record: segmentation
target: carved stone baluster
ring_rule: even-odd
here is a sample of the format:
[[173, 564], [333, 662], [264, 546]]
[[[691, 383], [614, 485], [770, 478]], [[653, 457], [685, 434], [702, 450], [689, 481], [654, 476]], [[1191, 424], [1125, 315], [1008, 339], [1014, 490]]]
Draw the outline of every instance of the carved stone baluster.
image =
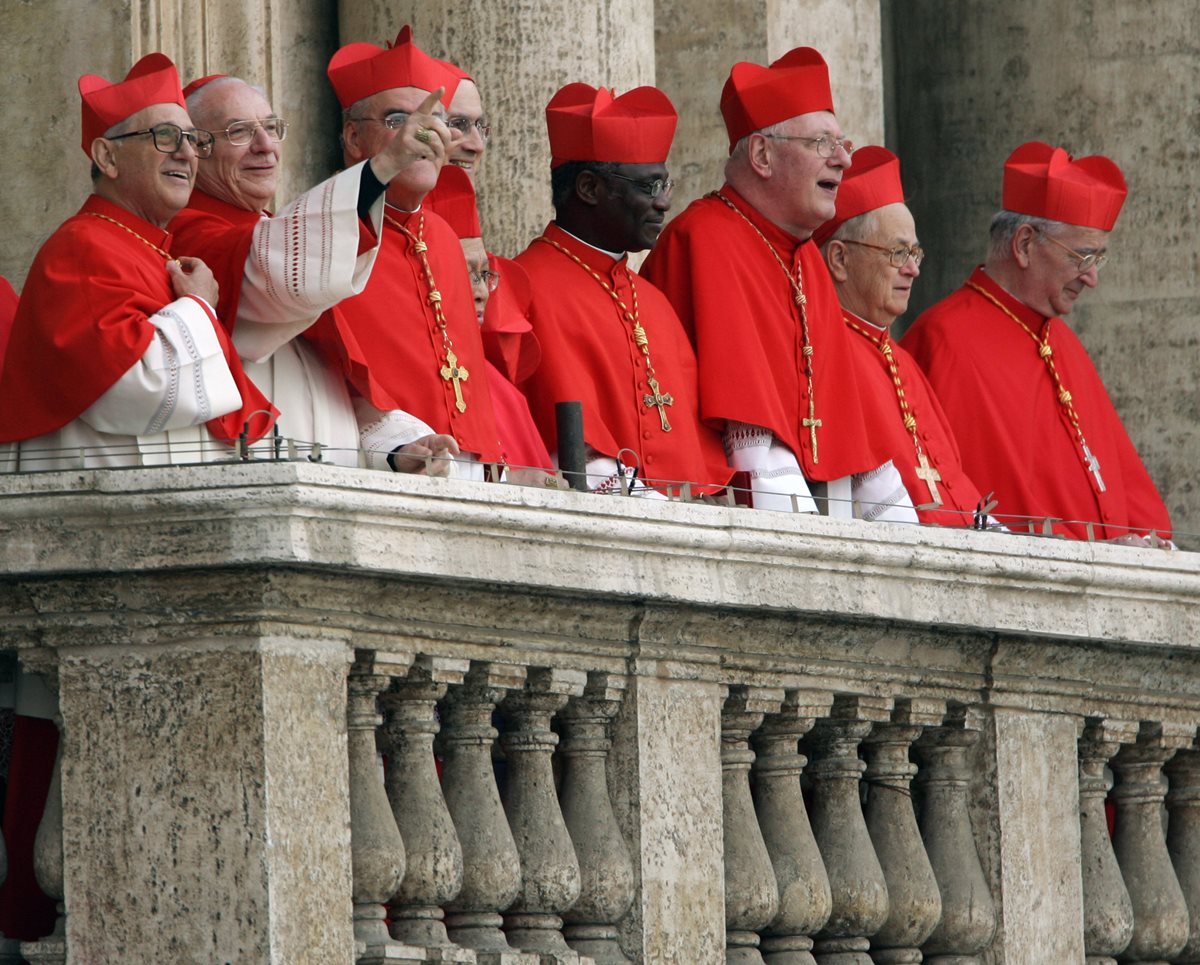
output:
[[538, 958], [514, 950], [501, 931], [502, 913], [515, 899], [521, 888], [521, 867], [518, 852], [501, 803], [493, 766], [492, 749], [498, 733], [492, 725], [492, 713], [507, 691], [523, 688], [527, 674], [524, 667], [474, 661], [462, 685], [451, 688], [442, 702], [443, 793], [463, 852], [463, 884], [458, 896], [446, 905], [446, 927], [452, 942], [475, 951], [479, 965], [538, 965]]
[[811, 936], [824, 925], [832, 906], [829, 881], [811, 828], [799, 781], [807, 759], [798, 752], [798, 741], [809, 731], [818, 717], [827, 715], [833, 696], [790, 690], [779, 713], [768, 714], [754, 737], [755, 804], [759, 826], [774, 870], [779, 897], [779, 911], [761, 935], [761, 951], [765, 965], [813, 965]]
[[1116, 808], [1114, 849], [1134, 909], [1134, 934], [1119, 960], [1130, 963], [1157, 963], [1175, 958], [1187, 943], [1189, 931], [1188, 909], [1168, 853], [1161, 813], [1166, 790], [1162, 780], [1162, 767], [1177, 751], [1191, 743], [1195, 733], [1174, 726], [1142, 722], [1136, 743], [1123, 746], [1110, 763], [1117, 782], [1112, 794]]
[[467, 660], [419, 656], [405, 677], [395, 680], [379, 699], [386, 718], [381, 734], [381, 749], [388, 759], [386, 790], [406, 851], [406, 873], [390, 904], [392, 937], [426, 950], [426, 962], [474, 962], [474, 954], [453, 944], [446, 933], [441, 906], [455, 897], [462, 886], [462, 854], [455, 829], [443, 796], [434, 758], [433, 739], [439, 729], [434, 708], [450, 683], [461, 683], [469, 665]]
[[[35, 877], [39, 886], [45, 895], [57, 901], [57, 917], [52, 933], [35, 941], [20, 943], [20, 953], [30, 965], [66, 965], [68, 954], [66, 923], [67, 912], [64, 898], [62, 764], [67, 734], [62, 714], [55, 714], [54, 721], [59, 731], [59, 741], [44, 810], [35, 838], [33, 858]], [[59, 692], [57, 667], [47, 655], [39, 654], [35, 659], [25, 659], [27, 671], [41, 673], [48, 687], [57, 698]]]
[[832, 907], [830, 917], [815, 939], [814, 956], [820, 965], [873, 965], [868, 954], [869, 938], [888, 918], [888, 899], [886, 883], [865, 822], [861, 804], [860, 779], [865, 766], [857, 754], [860, 742], [870, 731], [874, 722], [888, 721], [892, 702], [887, 698], [839, 695], [835, 697], [829, 717], [817, 721], [805, 742], [812, 759], [807, 771], [812, 783], [811, 821], [831, 887]]
[[565, 737], [559, 749], [564, 758], [560, 797], [563, 814], [580, 867], [581, 887], [579, 899], [564, 915], [564, 934], [569, 945], [581, 954], [589, 956], [599, 965], [630, 965], [620, 947], [616, 924], [631, 906], [635, 892], [634, 875], [629, 850], [617, 824], [609, 791], [607, 761], [611, 744], [610, 727], [625, 694], [625, 676], [596, 671], [590, 672], [583, 696], [572, 698], [559, 716]]
[[945, 717], [945, 701], [898, 699], [889, 723], [877, 724], [862, 744], [868, 761], [864, 777], [869, 787], [864, 817], [887, 884], [889, 910], [886, 922], [871, 938], [871, 959], [878, 965], [907, 965], [923, 961], [920, 948], [941, 919], [941, 901], [937, 882], [922, 841], [912, 802], [911, 780], [918, 770], [909, 760], [909, 748], [926, 726], [939, 725]]
[[377, 711], [377, 697], [390, 683], [392, 676], [405, 673], [412, 657], [358, 649], [348, 679], [347, 726], [349, 769], [349, 784], [355, 940], [358, 946], [357, 965], [380, 965], [393, 962], [420, 962], [425, 959], [422, 950], [397, 942], [387, 933], [385, 903], [396, 893], [405, 871], [404, 845], [385, 792], [375, 734], [382, 718]]
[[522, 873], [521, 892], [504, 917], [509, 943], [524, 950], [541, 953], [544, 962], [576, 963], [579, 954], [568, 946], [562, 934], [562, 913], [571, 907], [579, 896], [581, 885], [580, 869], [557, 797], [552, 766], [552, 753], [559, 740], [551, 729], [551, 719], [572, 696], [582, 695], [587, 678], [583, 671], [538, 668], [531, 671], [525, 690], [508, 694], [501, 706], [507, 727], [500, 740], [507, 756], [508, 773], [503, 802], [520, 858]]
[[784, 697], [784, 690], [739, 686], [731, 687], [723, 707], [721, 742], [726, 930], [726, 965], [762, 965], [758, 931], [765, 928], [774, 920], [779, 908], [779, 894], [770, 857], [759, 826], [749, 788], [749, 771], [755, 755], [749, 748], [749, 737], [762, 721], [765, 712], [777, 712]]
[[975, 769], [968, 755], [980, 737], [981, 717], [976, 710], [959, 707], [951, 711], [942, 727], [927, 728], [913, 746], [920, 765], [917, 782], [923, 794], [919, 825], [926, 850], [938, 884], [942, 906], [942, 919], [922, 947], [927, 965], [972, 965], [982, 960], [977, 956], [991, 944], [997, 928], [996, 908], [980, 861], [968, 813], [970, 786]]
[[1112, 846], [1104, 805], [1111, 783], [1105, 768], [1122, 743], [1134, 743], [1138, 729], [1137, 723], [1090, 718], [1085, 724], [1079, 743], [1079, 780], [1082, 880], [1084, 904], [1084, 942], [1087, 965], [1115, 965], [1116, 958], [1129, 944], [1134, 928], [1133, 908]]
[[1188, 908], [1190, 927], [1189, 938], [1182, 952], [1173, 960], [1176, 965], [1197, 965], [1200, 961], [1200, 753], [1194, 743], [1191, 747], [1179, 751], [1164, 768], [1170, 779], [1170, 790], [1165, 801], [1169, 812], [1167, 847]]

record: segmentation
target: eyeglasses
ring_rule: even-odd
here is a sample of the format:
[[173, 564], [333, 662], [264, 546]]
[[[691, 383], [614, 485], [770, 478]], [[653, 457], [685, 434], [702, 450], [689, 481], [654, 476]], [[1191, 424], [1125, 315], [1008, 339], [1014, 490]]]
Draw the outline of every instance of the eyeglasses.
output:
[[189, 140], [198, 158], [207, 158], [211, 155], [215, 139], [210, 132], [199, 129], [184, 130], [179, 125], [164, 122], [147, 129], [127, 133], [108, 138], [113, 141], [148, 135], [152, 135], [154, 148], [163, 154], [173, 154], [179, 150], [184, 140]]
[[1085, 254], [1078, 252], [1054, 238], [1043, 230], [1035, 227], [1036, 231], [1042, 236], [1067, 252], [1075, 259], [1077, 268], [1080, 275], [1085, 274], [1094, 267], [1098, 272], [1107, 263], [1108, 255], [1104, 252], [1093, 252]]
[[499, 273], [494, 271], [488, 270], [477, 271], [469, 269], [470, 278], [472, 285], [484, 283], [490, 293], [497, 290], [501, 277]]
[[669, 195], [676, 184], [675, 180], [668, 178], [664, 179], [658, 178], [652, 180], [632, 178], [612, 172], [603, 172], [605, 176], [617, 178], [635, 185], [636, 189], [654, 199], [664, 195]]
[[[350, 121], [359, 122], [370, 121], [380, 123], [390, 130], [397, 130], [403, 127], [410, 116], [410, 112], [396, 111], [387, 113], [384, 117], [351, 117]], [[446, 124], [446, 115], [442, 113], [436, 113], [432, 116]]]
[[780, 140], [797, 140], [807, 142], [815, 145], [816, 152], [820, 157], [828, 159], [835, 156], [839, 148], [843, 150], [849, 155], [853, 153], [854, 147], [852, 140], [844, 137], [833, 137], [825, 133], [816, 138], [792, 135], [761, 133], [763, 137]]
[[285, 119], [278, 117], [270, 117], [262, 121], [253, 120], [239, 121], [232, 124], [224, 130], [211, 132], [215, 135], [224, 136], [231, 144], [240, 146], [249, 144], [253, 139], [257, 130], [261, 127], [274, 142], [281, 142], [287, 137], [288, 123]]
[[483, 118], [472, 120], [464, 116], [450, 117], [446, 123], [449, 128], [465, 137], [470, 135], [472, 128], [478, 132], [481, 138], [485, 142], [489, 139], [491, 132], [491, 124]]
[[903, 268], [911, 257], [915, 266], [919, 267], [924, 257], [924, 250], [918, 245], [909, 246], [905, 245], [900, 245], [892, 247], [887, 247], [846, 239], [840, 239], [846, 244], [856, 245], [884, 252], [888, 254], [891, 265], [896, 268]]

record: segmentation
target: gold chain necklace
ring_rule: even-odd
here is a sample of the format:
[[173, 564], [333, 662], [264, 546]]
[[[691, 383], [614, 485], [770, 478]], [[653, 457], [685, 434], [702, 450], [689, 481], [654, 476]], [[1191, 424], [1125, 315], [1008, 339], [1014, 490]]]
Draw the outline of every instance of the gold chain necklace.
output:
[[1107, 490], [1101, 474], [1099, 461], [1091, 451], [1083, 434], [1078, 416], [1074, 408], [1071, 394], [1062, 382], [1053, 358], [1053, 350], [1047, 337], [1040, 337], [1014, 313], [998, 299], [976, 283], [969, 280], [965, 283], [998, 308], [1027, 334], [1038, 347], [1038, 353], [1048, 370], [1054, 383], [1058, 402], [1068, 417], [1082, 451], [1084, 466], [1094, 478], [1096, 487], [1101, 494]]
[[169, 262], [177, 260], [167, 251], [151, 242], [138, 232], [130, 228], [119, 221], [106, 215], [93, 211], [83, 212], [89, 216], [94, 217], [114, 225], [131, 235], [156, 252]]
[[406, 236], [421, 264], [428, 288], [427, 300], [431, 306], [438, 327], [443, 339], [443, 346], [446, 352], [446, 363], [437, 370], [443, 380], [452, 383], [458, 411], [462, 413], [466, 411], [467, 405], [462, 392], [461, 384], [469, 379], [469, 373], [465, 366], [459, 365], [448, 330], [441, 304], [442, 296], [437, 287], [427, 255], [428, 247], [424, 240], [424, 212], [420, 215], [416, 234], [385, 212], [385, 221]]
[[779, 253], [763, 233], [731, 200], [718, 190], [707, 196], [719, 199], [745, 222], [755, 232], [772, 255], [787, 279], [793, 294], [793, 300], [799, 311], [801, 323], [803, 367], [807, 387], [808, 409], [807, 417], [802, 420], [802, 426], [809, 429], [814, 464], [819, 463], [817, 429], [822, 427], [822, 420], [816, 417], [814, 390], [814, 372], [813, 359], [814, 351], [811, 341], [806, 309], [807, 298], [803, 290], [803, 281], [800, 265], [796, 265], [795, 274], [790, 270]]
[[848, 326], [874, 344], [885, 358], [895, 391], [904, 427], [911, 436], [918, 463], [915, 474], [927, 484], [933, 506], [941, 506], [943, 502], [936, 484], [943, 480], [936, 466], [931, 465], [920, 443], [917, 420], [910, 409], [891, 343], [890, 334], [885, 328], [877, 334], [859, 325], [854, 317], [844, 312], [843, 317]]
[[674, 405], [672, 394], [662, 392], [653, 367], [648, 344], [648, 337], [640, 322], [636, 287], [633, 280], [633, 273], [629, 272], [632, 308], [627, 307], [622, 299], [602, 277], [572, 252], [557, 242], [543, 235], [535, 239], [554, 248], [569, 258], [590, 275], [613, 300], [621, 311], [622, 318], [631, 323], [633, 340], [645, 359], [646, 367], [646, 381], [651, 391], [643, 395], [643, 403], [648, 408], [657, 408], [663, 433], [671, 431], [665, 407]]

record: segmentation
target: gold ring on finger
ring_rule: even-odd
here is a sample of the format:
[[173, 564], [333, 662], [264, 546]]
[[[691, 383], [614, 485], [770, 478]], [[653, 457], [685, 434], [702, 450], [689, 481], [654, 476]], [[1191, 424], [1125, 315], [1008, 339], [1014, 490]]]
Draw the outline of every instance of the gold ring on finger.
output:
[[431, 129], [424, 127], [420, 127], [415, 134], [415, 138], [422, 143], [427, 144], [431, 142], [433, 133]]

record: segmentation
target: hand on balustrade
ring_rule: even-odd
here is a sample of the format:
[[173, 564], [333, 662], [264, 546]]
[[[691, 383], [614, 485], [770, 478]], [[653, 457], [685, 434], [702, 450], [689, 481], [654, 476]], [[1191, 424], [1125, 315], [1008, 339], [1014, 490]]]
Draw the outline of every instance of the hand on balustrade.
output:
[[452, 435], [434, 433], [427, 435], [394, 450], [389, 460], [396, 472], [443, 477], [451, 476], [455, 456], [459, 456], [461, 449]]

